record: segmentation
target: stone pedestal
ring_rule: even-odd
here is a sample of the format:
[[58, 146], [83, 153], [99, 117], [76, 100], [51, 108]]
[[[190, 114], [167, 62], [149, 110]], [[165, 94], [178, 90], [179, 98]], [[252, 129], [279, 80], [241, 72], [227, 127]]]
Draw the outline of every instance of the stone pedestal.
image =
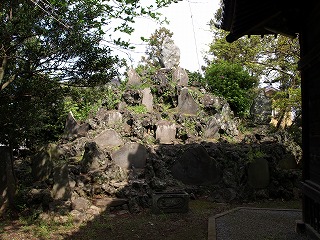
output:
[[152, 199], [152, 212], [156, 214], [167, 213], [184, 213], [188, 212], [189, 208], [189, 195], [185, 192], [158, 192], [153, 194]]

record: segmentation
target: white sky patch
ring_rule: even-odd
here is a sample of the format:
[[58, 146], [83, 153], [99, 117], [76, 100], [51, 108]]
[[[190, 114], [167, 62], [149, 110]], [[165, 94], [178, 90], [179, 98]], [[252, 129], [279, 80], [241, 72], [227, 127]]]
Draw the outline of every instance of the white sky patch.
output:
[[[209, 50], [208, 46], [211, 42], [213, 37], [208, 24], [211, 19], [213, 19], [215, 13], [219, 6], [219, 0], [185, 0], [174, 3], [160, 11], [169, 21], [169, 25], [163, 25], [173, 32], [173, 39], [175, 43], [180, 49], [181, 55], [180, 62], [180, 66], [191, 71], [199, 71], [201, 66], [205, 64], [203, 59], [204, 55], [204, 52]], [[125, 40], [129, 40], [137, 47], [132, 51], [126, 51], [126, 54], [120, 51], [115, 52], [120, 56], [128, 60], [129, 65], [136, 66], [144, 54], [146, 45], [141, 39], [142, 36], [147, 38], [161, 26], [157, 24], [152, 20], [145, 18], [138, 18], [134, 26], [136, 31], [130, 36], [120, 36]]]

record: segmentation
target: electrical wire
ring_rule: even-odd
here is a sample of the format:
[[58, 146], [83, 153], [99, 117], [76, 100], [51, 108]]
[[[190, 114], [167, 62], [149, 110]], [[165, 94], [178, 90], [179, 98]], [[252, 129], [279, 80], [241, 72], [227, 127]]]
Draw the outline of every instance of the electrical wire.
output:
[[192, 11], [191, 6], [191, 4], [189, 0], [186, 1], [188, 2], [190, 11], [191, 19], [192, 26], [194, 38], [195, 46], [196, 53], [198, 66], [199, 72], [199, 73], [201, 72], [201, 68], [199, 58], [198, 52], [197, 41], [196, 36], [194, 23]]
[[[59, 15], [56, 14], [48, 1], [44, 0], [30, 0], [32, 3], [38, 7], [43, 11], [49, 15], [49, 17], [50, 17], [56, 21], [64, 27], [68, 29], [71, 27], [67, 25], [60, 20]], [[45, 9], [45, 7], [50, 8], [52, 9], [52, 12], [48, 11], [50, 10]], [[44, 7], [39, 4], [39, 2], [43, 4], [44, 6]]]

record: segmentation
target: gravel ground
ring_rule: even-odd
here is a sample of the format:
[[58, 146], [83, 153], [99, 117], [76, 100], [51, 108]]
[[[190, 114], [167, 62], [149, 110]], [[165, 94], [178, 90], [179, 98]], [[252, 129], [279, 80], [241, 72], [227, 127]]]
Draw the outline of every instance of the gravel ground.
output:
[[216, 234], [215, 240], [248, 240], [252, 239], [259, 240], [306, 240], [311, 239], [304, 235], [300, 235], [295, 232], [295, 228], [296, 220], [302, 220], [302, 213], [298, 210], [281, 210], [259, 209], [240, 208], [223, 215], [217, 216], [215, 218], [215, 236]]

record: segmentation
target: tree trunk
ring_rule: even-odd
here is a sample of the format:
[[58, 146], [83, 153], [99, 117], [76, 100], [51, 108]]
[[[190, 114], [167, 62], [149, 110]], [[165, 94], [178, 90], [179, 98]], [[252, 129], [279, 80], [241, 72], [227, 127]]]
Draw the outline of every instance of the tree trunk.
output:
[[14, 201], [16, 190], [16, 179], [14, 174], [13, 165], [13, 160], [12, 149], [8, 147], [0, 147], [0, 177], [1, 175], [0, 184], [0, 215], [2, 215], [8, 207], [11, 208], [15, 207], [14, 206]]

